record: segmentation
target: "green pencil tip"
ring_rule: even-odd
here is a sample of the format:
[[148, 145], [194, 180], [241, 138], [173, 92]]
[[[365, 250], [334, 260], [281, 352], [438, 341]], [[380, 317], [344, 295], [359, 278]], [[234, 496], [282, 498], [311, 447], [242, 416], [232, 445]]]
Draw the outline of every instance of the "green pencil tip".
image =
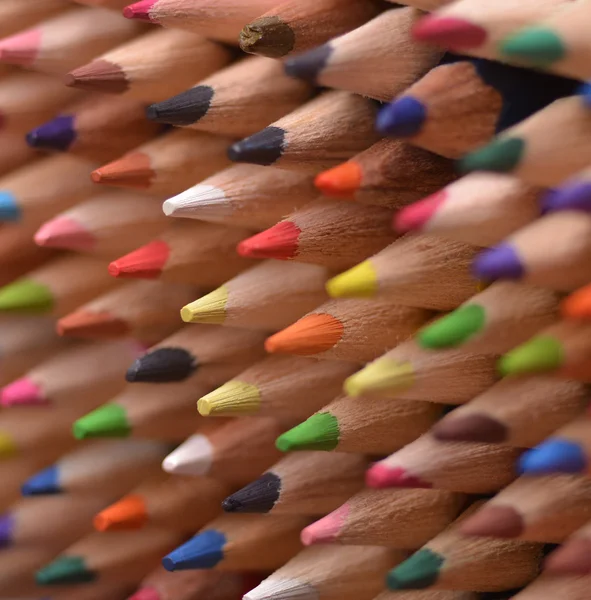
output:
[[97, 577], [95, 573], [87, 569], [83, 558], [74, 556], [63, 556], [37, 571], [35, 576], [35, 580], [38, 585], [58, 585], [63, 584], [86, 583], [94, 581]]
[[473, 304], [460, 307], [448, 315], [441, 318], [434, 323], [420, 331], [417, 336], [419, 344], [424, 348], [431, 349], [454, 347], [458, 347], [482, 330], [486, 319], [486, 313], [482, 306], [476, 304]]
[[73, 424], [73, 434], [76, 439], [83, 439], [101, 437], [127, 437], [131, 432], [131, 428], [128, 422], [126, 412], [124, 408], [116, 404], [109, 403], [102, 406], [79, 419]]
[[503, 376], [533, 373], [540, 373], [555, 370], [561, 367], [564, 361], [564, 353], [561, 343], [556, 339], [550, 336], [538, 336], [519, 346], [509, 352], [500, 358], [497, 365], [499, 373]]
[[529, 64], [541, 67], [548, 66], [557, 61], [563, 59], [566, 53], [566, 48], [560, 37], [552, 30], [541, 27], [532, 27], [526, 29], [515, 35], [501, 42], [500, 47], [501, 53], [510, 58], [525, 62]]
[[0, 311], [12, 312], [35, 313], [46, 313], [52, 310], [54, 304], [54, 300], [51, 292], [46, 286], [27, 279], [20, 279], [0, 289]]
[[520, 138], [498, 138], [486, 146], [465, 156], [458, 162], [459, 170], [463, 173], [469, 173], [475, 171], [510, 172], [518, 166], [522, 155], [525, 149], [525, 142]]
[[276, 441], [276, 447], [283, 452], [308, 450], [325, 451], [329, 451], [333, 450], [337, 447], [339, 440], [339, 429], [338, 420], [331, 413], [319, 413], [312, 416], [305, 421], [278, 437]]
[[428, 549], [423, 549], [418, 551], [408, 559], [388, 573], [386, 581], [388, 589], [393, 590], [424, 589], [434, 584], [437, 580], [444, 562], [444, 558]]

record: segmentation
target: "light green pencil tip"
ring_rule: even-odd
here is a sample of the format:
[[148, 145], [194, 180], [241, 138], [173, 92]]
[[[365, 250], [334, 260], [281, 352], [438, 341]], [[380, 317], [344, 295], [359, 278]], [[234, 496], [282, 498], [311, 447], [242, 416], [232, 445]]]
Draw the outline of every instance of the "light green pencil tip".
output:
[[387, 576], [387, 587], [391, 590], [425, 589], [436, 583], [444, 561], [443, 557], [436, 553], [428, 549], [423, 549], [418, 551], [400, 565], [389, 572]]
[[58, 558], [53, 562], [37, 571], [35, 578], [37, 585], [53, 585], [83, 583], [93, 582], [96, 578], [96, 574], [86, 568], [84, 558], [73, 556], [63, 556]]
[[486, 318], [486, 314], [484, 309], [480, 305], [473, 304], [460, 307], [448, 315], [441, 318], [432, 324], [426, 327], [418, 333], [417, 338], [421, 347], [429, 349], [436, 349], [454, 347], [458, 347], [462, 345], [484, 328]]
[[509, 58], [540, 67], [550, 66], [551, 64], [564, 58], [566, 53], [566, 47], [559, 35], [551, 30], [543, 27], [532, 27], [523, 30], [517, 34], [512, 36], [500, 43], [500, 47], [501, 53]]
[[527, 374], [532, 373], [540, 373], [555, 370], [561, 367], [564, 361], [564, 353], [561, 343], [555, 338], [548, 336], [538, 336], [512, 350], [500, 358], [497, 365], [498, 370], [502, 376]]
[[0, 289], [0, 311], [41, 314], [50, 312], [54, 305], [54, 299], [52, 293], [46, 286], [27, 279], [20, 279]]
[[128, 437], [131, 432], [131, 427], [128, 422], [126, 412], [124, 408], [116, 404], [106, 404], [89, 413], [76, 421], [73, 426], [73, 434], [76, 439], [83, 439], [101, 437]]
[[518, 166], [525, 149], [525, 142], [520, 138], [505, 137], [496, 139], [488, 145], [467, 155], [459, 161], [458, 165], [459, 169], [462, 173], [469, 173], [475, 171], [510, 172]]
[[329, 451], [333, 450], [337, 447], [339, 440], [339, 428], [338, 421], [331, 413], [319, 413], [312, 416], [305, 421], [278, 437], [276, 441], [277, 448], [283, 452], [308, 450], [323, 451]]

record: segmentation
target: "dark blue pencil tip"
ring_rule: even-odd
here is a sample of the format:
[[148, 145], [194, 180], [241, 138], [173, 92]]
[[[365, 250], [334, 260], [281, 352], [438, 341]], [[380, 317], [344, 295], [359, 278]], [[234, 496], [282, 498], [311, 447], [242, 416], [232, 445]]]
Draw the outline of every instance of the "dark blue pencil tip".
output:
[[591, 106], [591, 82], [587, 82], [582, 85], [581, 85], [579, 89], [579, 93], [582, 97], [583, 101], [589, 106]]
[[51, 466], [34, 475], [22, 485], [21, 492], [23, 496], [58, 494], [62, 492], [59, 481], [59, 469], [55, 466]]
[[14, 518], [9, 514], [0, 515], [0, 548], [4, 548], [8, 546], [12, 543], [12, 537], [14, 526]]
[[332, 46], [328, 43], [292, 58], [289, 58], [285, 61], [284, 68], [286, 74], [312, 83], [316, 83], [317, 78], [326, 65], [329, 58], [332, 53]]
[[29, 132], [26, 136], [26, 141], [30, 147], [53, 151], [67, 151], [76, 138], [76, 133], [74, 123], [74, 116], [70, 115], [59, 116]]
[[524, 276], [525, 270], [519, 256], [513, 247], [506, 243], [504, 243], [482, 252], [475, 258], [472, 268], [474, 275], [479, 279], [489, 281], [494, 281], [498, 279], [520, 279]]
[[226, 543], [226, 538], [224, 534], [215, 530], [209, 530], [197, 535], [187, 542], [174, 550], [162, 559], [162, 565], [168, 571], [195, 569], [206, 569], [214, 567], [225, 558], [223, 550]]
[[587, 212], [591, 212], [591, 181], [578, 181], [566, 185], [559, 189], [548, 191], [542, 200], [542, 208], [543, 212], [550, 212], [562, 210], [578, 210]]
[[411, 96], [407, 96], [395, 101], [383, 108], [379, 113], [376, 122], [376, 127], [379, 133], [383, 135], [402, 138], [414, 136], [419, 133], [427, 117], [427, 112], [425, 106], [418, 100]]
[[524, 453], [520, 458], [518, 466], [521, 474], [537, 475], [555, 473], [581, 473], [586, 472], [588, 466], [587, 459], [581, 446], [577, 443], [569, 440], [557, 438], [550, 438], [532, 449]]

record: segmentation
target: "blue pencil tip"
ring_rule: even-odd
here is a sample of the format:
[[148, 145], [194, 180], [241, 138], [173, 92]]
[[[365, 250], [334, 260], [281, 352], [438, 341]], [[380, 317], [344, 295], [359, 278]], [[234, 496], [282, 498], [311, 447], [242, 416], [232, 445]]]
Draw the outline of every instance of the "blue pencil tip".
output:
[[21, 211], [16, 198], [10, 191], [3, 190], [5, 191], [0, 191], [0, 222], [18, 222], [21, 218]]
[[382, 109], [378, 115], [376, 122], [376, 127], [379, 132], [384, 135], [403, 138], [413, 136], [419, 133], [426, 119], [427, 114], [425, 106], [418, 100], [409, 95], [393, 102]]
[[52, 151], [67, 151], [76, 138], [76, 133], [74, 123], [74, 117], [70, 115], [59, 116], [29, 132], [26, 136], [26, 140], [29, 146]]
[[548, 191], [542, 199], [542, 209], [544, 213], [560, 210], [578, 210], [587, 212], [591, 212], [591, 182], [587, 181], [578, 181], [565, 185], [558, 189]]
[[14, 527], [14, 519], [12, 515], [8, 514], [0, 515], [0, 548], [4, 548], [8, 546], [12, 543], [12, 535]]
[[206, 569], [215, 567], [224, 557], [223, 549], [226, 543], [226, 538], [224, 534], [215, 530], [209, 530], [197, 535], [187, 542], [174, 550], [162, 559], [162, 565], [168, 571], [195, 569]]
[[582, 85], [581, 85], [579, 89], [579, 93], [582, 97], [583, 101], [589, 106], [591, 106], [591, 82], [587, 82]]
[[557, 438], [550, 438], [522, 455], [518, 465], [520, 472], [524, 474], [537, 475], [555, 473], [581, 473], [586, 471], [588, 466], [586, 457], [583, 450], [580, 445], [569, 440]]
[[23, 496], [58, 494], [62, 492], [59, 481], [59, 469], [55, 466], [51, 466], [34, 475], [22, 485], [21, 492]]

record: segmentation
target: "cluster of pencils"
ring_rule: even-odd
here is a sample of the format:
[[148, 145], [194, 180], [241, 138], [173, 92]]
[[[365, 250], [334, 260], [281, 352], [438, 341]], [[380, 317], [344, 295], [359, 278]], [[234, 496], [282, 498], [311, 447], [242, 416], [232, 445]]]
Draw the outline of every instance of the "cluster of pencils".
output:
[[591, 18], [591, 0], [408, 0], [405, 7], [378, 0], [96, 0], [0, 0], [0, 600], [589, 600], [591, 573], [591, 163]]

